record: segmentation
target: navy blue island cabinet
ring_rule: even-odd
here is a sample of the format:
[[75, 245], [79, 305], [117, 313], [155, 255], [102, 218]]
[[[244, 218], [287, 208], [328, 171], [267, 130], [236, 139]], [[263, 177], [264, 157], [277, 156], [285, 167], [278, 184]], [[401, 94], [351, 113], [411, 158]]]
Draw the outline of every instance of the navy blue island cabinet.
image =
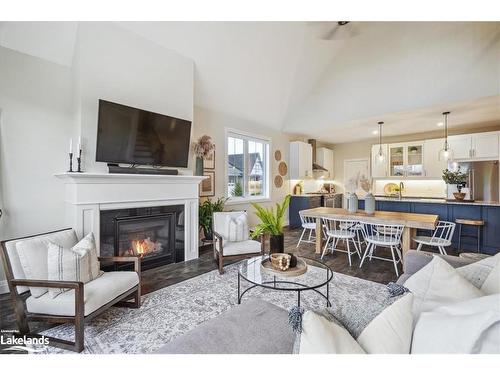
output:
[[[485, 221], [485, 225], [482, 229], [481, 248], [481, 252], [488, 254], [495, 254], [500, 252], [500, 205], [492, 205], [477, 203], [472, 204], [467, 202], [461, 203], [439, 202], [425, 202], [389, 200], [376, 200], [376, 210], [383, 211], [409, 212], [414, 213], [435, 214], [439, 216], [439, 220], [442, 220], [454, 222], [457, 218], [468, 219], [477, 219]], [[462, 251], [476, 252], [476, 238], [462, 236]], [[463, 235], [476, 236], [476, 229], [469, 226], [464, 225], [462, 231]], [[458, 224], [453, 237], [453, 247], [458, 248]], [[359, 204], [359, 209], [364, 209], [364, 200], [360, 199]], [[418, 230], [418, 235], [426, 235], [425, 231]]]

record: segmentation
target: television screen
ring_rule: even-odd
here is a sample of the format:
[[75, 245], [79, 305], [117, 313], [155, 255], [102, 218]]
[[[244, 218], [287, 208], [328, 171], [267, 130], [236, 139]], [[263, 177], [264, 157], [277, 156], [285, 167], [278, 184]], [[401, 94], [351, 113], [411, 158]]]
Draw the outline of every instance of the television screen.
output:
[[111, 163], [122, 163], [144, 165], [151, 165], [186, 168], [188, 164], [190, 142], [191, 122], [181, 119], [155, 113], [99, 99], [98, 131], [97, 140], [96, 161]]

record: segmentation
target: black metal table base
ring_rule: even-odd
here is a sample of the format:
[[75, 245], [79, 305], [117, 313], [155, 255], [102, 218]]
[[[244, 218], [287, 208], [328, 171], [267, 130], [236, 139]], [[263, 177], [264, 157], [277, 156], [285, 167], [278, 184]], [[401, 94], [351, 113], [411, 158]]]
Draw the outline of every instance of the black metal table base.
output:
[[[325, 299], [327, 303], [327, 307], [331, 307], [331, 303], [329, 299], [329, 282], [326, 283], [326, 295], [319, 290], [323, 285], [316, 287], [310, 287], [304, 284], [290, 281], [276, 280], [275, 276], [272, 281], [266, 281], [259, 284], [255, 284], [249, 281], [247, 281], [253, 285], [241, 291], [241, 276], [238, 271], [238, 304], [241, 304], [242, 297], [250, 290], [258, 286], [270, 289], [277, 291], [282, 291], [297, 292], [297, 306], [301, 306], [301, 292], [308, 290], [312, 290], [321, 296]], [[279, 284], [289, 284], [299, 286], [305, 289], [287, 289], [278, 287]], [[265, 287], [269, 284], [273, 284], [273, 287]]]

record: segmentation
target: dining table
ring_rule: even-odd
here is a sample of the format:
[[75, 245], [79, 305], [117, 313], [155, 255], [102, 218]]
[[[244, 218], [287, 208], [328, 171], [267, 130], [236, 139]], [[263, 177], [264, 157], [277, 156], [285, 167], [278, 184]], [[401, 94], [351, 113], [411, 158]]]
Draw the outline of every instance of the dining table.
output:
[[[358, 210], [355, 212], [351, 212], [346, 209], [340, 208], [320, 207], [299, 211], [302, 215], [315, 218], [316, 224], [316, 233], [322, 233], [322, 218], [328, 218], [340, 220], [352, 220], [374, 224], [390, 224], [404, 225], [402, 237], [402, 254], [404, 259], [406, 252], [415, 246], [412, 240], [417, 234], [417, 229], [432, 230], [436, 228], [440, 216], [432, 214], [425, 214], [405, 212], [381, 211], [376, 211], [373, 213], [367, 213], [363, 210]], [[315, 252], [319, 255], [322, 251], [323, 245], [323, 239], [321, 235], [317, 235]]]

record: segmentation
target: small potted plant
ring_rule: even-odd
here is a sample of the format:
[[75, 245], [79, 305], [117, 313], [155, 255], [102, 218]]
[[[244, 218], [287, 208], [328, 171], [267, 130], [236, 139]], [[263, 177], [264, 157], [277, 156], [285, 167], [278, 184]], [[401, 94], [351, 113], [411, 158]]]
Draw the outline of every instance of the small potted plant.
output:
[[203, 135], [203, 136], [199, 138], [197, 142], [193, 144], [193, 149], [195, 153], [196, 157], [195, 175], [199, 176], [203, 176], [203, 160], [206, 159], [215, 148], [215, 144], [212, 141], [211, 137], [207, 135]]
[[252, 238], [257, 238], [263, 235], [270, 235], [270, 253], [284, 253], [284, 237], [283, 230], [285, 222], [285, 214], [290, 202], [290, 195], [286, 195], [282, 204], [276, 203], [276, 211], [272, 208], [269, 209], [265, 208], [258, 204], [252, 202], [252, 206], [256, 209], [256, 214], [261, 221], [255, 228], [254, 232], [252, 234]]
[[217, 200], [213, 201], [209, 198], [203, 202], [199, 206], [199, 225], [203, 231], [204, 235], [204, 239], [209, 241], [213, 240], [213, 231], [212, 227], [213, 221], [213, 212], [223, 212], [224, 208], [227, 198], [219, 197]]
[[466, 173], [461, 172], [459, 166], [456, 171], [452, 171], [447, 169], [443, 170], [442, 178], [446, 184], [451, 185], [456, 185], [458, 192], [454, 192], [453, 194], [456, 200], [463, 200], [466, 194], [461, 191], [465, 186], [467, 182], [467, 177]]

